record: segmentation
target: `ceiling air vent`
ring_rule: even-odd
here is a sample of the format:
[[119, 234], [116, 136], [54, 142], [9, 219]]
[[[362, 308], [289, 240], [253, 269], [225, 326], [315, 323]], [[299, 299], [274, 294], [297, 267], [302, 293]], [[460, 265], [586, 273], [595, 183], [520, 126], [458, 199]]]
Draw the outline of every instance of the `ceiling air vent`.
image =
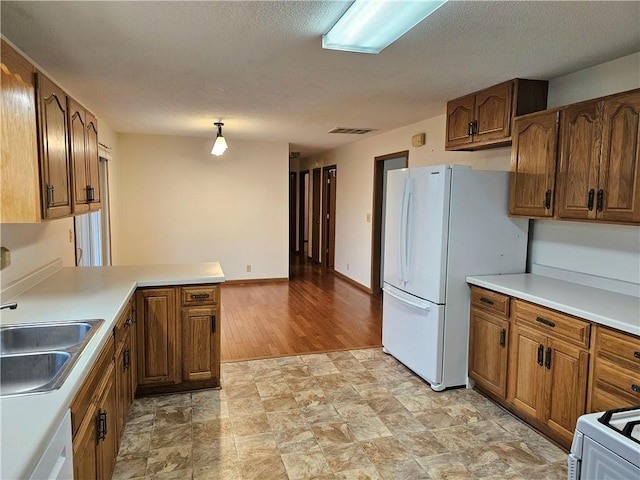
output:
[[362, 135], [370, 132], [376, 129], [358, 128], [353, 128], [337, 127], [328, 132], [328, 133], [345, 134], [349, 134]]

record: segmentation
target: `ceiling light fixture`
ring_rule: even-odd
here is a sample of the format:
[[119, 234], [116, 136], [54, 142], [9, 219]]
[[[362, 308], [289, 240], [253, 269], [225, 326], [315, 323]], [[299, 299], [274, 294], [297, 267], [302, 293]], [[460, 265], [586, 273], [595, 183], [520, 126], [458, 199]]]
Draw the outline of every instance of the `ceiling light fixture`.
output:
[[214, 125], [218, 127], [217, 135], [211, 152], [212, 155], [220, 156], [225, 152], [228, 147], [225, 139], [222, 132], [222, 126], [225, 124], [221, 122], [215, 122]]
[[436, 1], [412, 0], [355, 0], [349, 8], [328, 33], [322, 36], [322, 47], [326, 49], [340, 50], [352, 52], [376, 54], [395, 41], [416, 25], [446, 2], [446, 0]]

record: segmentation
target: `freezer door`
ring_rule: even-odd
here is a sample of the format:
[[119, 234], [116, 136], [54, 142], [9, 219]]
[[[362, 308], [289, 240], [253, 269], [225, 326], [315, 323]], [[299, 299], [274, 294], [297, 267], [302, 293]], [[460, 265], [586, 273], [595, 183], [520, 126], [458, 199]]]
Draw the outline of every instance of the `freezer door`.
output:
[[447, 264], [447, 250], [451, 172], [449, 168], [422, 167], [411, 169], [408, 184], [412, 186], [408, 196], [408, 219], [406, 223], [406, 237], [408, 241], [404, 244], [407, 249], [404, 272], [405, 282], [401, 288], [411, 294], [438, 304], [444, 304]]
[[401, 247], [402, 238], [406, 222], [406, 207], [405, 188], [409, 175], [409, 169], [390, 170], [387, 174], [386, 191], [384, 248], [384, 281], [399, 288], [403, 288], [401, 265], [401, 258], [403, 254]]
[[437, 386], [442, 383], [443, 338], [444, 306], [425, 301], [407, 294], [385, 283], [383, 290], [383, 322], [382, 341], [385, 352], [390, 354], [432, 385]]

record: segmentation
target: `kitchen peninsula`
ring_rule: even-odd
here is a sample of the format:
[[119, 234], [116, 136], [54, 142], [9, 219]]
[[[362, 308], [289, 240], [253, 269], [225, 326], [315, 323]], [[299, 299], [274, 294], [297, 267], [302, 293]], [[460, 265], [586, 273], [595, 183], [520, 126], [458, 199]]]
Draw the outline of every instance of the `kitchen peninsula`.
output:
[[[162, 292], [165, 300], [152, 301], [156, 320], [163, 304], [171, 309], [168, 319], [173, 323], [175, 336], [169, 343], [170, 351], [166, 354], [178, 362], [174, 365], [169, 361], [174, 377], [165, 385], [174, 385], [205, 377], [189, 373], [188, 348], [183, 359], [178, 357], [182, 352], [180, 340], [186, 337], [197, 337], [193, 341], [202, 341], [202, 324], [204, 318], [210, 331], [211, 364], [204, 362], [214, 370], [217, 366], [218, 378], [208, 378], [219, 387], [219, 316], [220, 302], [218, 285], [226, 279], [218, 262], [187, 265], [156, 265], [101, 267], [62, 267], [58, 261], [44, 269], [53, 273], [16, 296], [16, 291], [3, 291], [3, 301], [12, 300], [18, 302], [18, 308], [12, 311], [4, 310], [0, 319], [1, 326], [93, 319], [104, 319], [103, 323], [87, 345], [60, 389], [47, 393], [0, 398], [0, 433], [2, 440], [0, 459], [0, 478], [29, 478], [40, 458], [80, 391], [104, 349], [113, 344], [114, 332], [118, 342], [117, 324], [140, 304], [145, 309], [144, 292]], [[145, 376], [144, 362], [151, 357], [144, 357], [146, 333], [167, 335], [166, 331], [145, 332], [143, 318], [138, 311], [139, 320], [133, 330], [137, 332], [138, 382]], [[128, 318], [130, 326], [136, 317], [129, 314]], [[194, 335], [189, 335], [189, 328], [194, 328]]]

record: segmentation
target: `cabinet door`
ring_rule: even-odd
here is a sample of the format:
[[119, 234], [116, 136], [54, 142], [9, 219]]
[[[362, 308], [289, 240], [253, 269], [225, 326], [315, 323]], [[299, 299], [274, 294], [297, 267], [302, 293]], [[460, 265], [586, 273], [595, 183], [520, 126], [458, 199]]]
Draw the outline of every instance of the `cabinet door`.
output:
[[516, 324], [513, 327], [510, 345], [509, 362], [509, 372], [507, 398], [512, 405], [524, 414], [533, 418], [540, 418], [543, 410], [545, 369], [544, 364], [544, 355], [546, 344], [546, 335], [527, 329]]
[[451, 101], [447, 103], [447, 121], [446, 128], [447, 134], [445, 147], [448, 149], [459, 146], [469, 144], [474, 140], [471, 134], [469, 125], [474, 119], [475, 95], [470, 95], [456, 100]]
[[219, 308], [208, 307], [190, 307], [182, 309], [183, 346], [182, 350], [183, 358], [183, 380], [188, 381], [207, 380], [219, 377]]
[[91, 113], [87, 112], [86, 113], [85, 148], [86, 152], [88, 184], [90, 188], [89, 197], [89, 201], [90, 210], [94, 211], [100, 209], [101, 201], [100, 175], [98, 139], [97, 119]]
[[482, 311], [472, 306], [470, 316], [469, 372], [469, 376], [480, 386], [504, 399], [506, 395], [507, 371], [507, 342], [509, 331], [509, 322]]
[[137, 296], [138, 300], [137, 313], [138, 367], [138, 384], [143, 385], [180, 383], [180, 377], [177, 363], [179, 342], [177, 326], [176, 293], [175, 288], [139, 289]]
[[73, 173], [72, 180], [72, 189], [73, 213], [83, 213], [89, 211], [88, 192], [89, 180], [87, 176], [87, 164], [85, 143], [86, 120], [84, 108], [72, 99], [67, 97], [69, 116], [69, 128], [71, 169]]
[[54, 218], [70, 215], [71, 209], [70, 187], [69, 182], [70, 175], [69, 152], [66, 94], [46, 77], [40, 73], [36, 73], [36, 83], [38, 95], [38, 120], [40, 144], [40, 156], [42, 180], [44, 218]]
[[545, 410], [542, 419], [549, 427], [563, 439], [566, 444], [571, 444], [578, 417], [586, 412], [587, 382], [589, 355], [587, 351], [562, 341], [550, 338], [545, 351], [545, 369], [546, 373], [544, 398]]
[[101, 387], [97, 411], [99, 419], [98, 424], [97, 465], [98, 480], [107, 480], [111, 479], [115, 464], [117, 453], [117, 428], [116, 424], [117, 416], [116, 388], [113, 362], [105, 374]]
[[511, 133], [511, 123], [513, 82], [507, 82], [482, 91], [476, 94], [475, 107], [475, 117], [476, 123], [474, 137], [474, 142], [481, 142], [509, 137]]
[[36, 129], [36, 110], [33, 66], [1, 39], [0, 58], [2, 65], [1, 71], [0, 130], [2, 150], [2, 164], [0, 170], [0, 223], [40, 222], [42, 209], [40, 197], [40, 186]]
[[553, 216], [558, 130], [559, 111], [546, 111], [538, 114], [533, 114], [515, 119], [511, 157], [511, 168], [509, 210], [510, 215], [545, 218]]
[[116, 439], [118, 447], [120, 442], [128, 414], [132, 396], [131, 391], [132, 386], [131, 381], [131, 344], [131, 338], [127, 333], [116, 354], [115, 369], [117, 407], [116, 430]]
[[636, 90], [629, 93], [613, 97], [605, 101], [604, 110], [604, 125], [599, 187], [599, 193], [602, 198], [602, 210], [598, 212], [598, 218], [607, 221], [639, 223], [640, 217], [640, 90]]
[[603, 102], [599, 101], [567, 107], [563, 112], [562, 127], [562, 145], [560, 157], [558, 184], [558, 214], [559, 218], [582, 219], [595, 219], [602, 134], [602, 122]]
[[88, 411], [73, 440], [73, 467], [75, 479], [97, 479], [97, 453], [96, 449], [97, 443], [97, 420], [95, 407], [93, 407]]

